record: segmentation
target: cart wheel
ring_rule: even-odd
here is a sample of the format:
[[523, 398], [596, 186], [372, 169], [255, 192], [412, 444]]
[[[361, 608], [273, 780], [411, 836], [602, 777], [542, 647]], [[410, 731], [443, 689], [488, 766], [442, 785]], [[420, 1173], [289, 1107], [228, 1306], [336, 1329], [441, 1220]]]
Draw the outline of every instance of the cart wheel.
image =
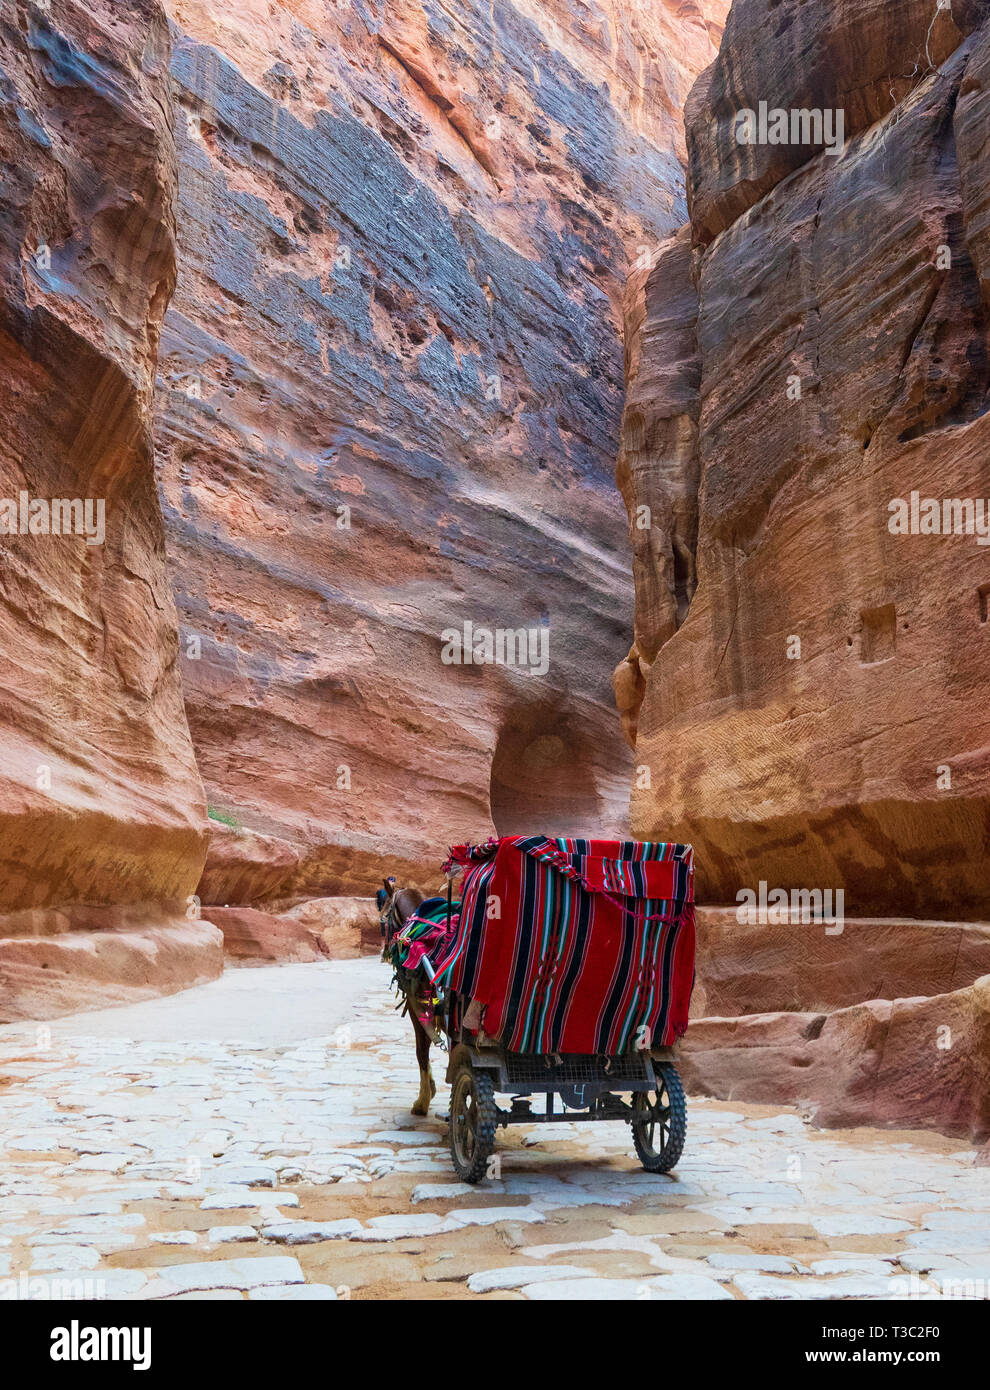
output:
[[497, 1117], [493, 1086], [490, 1076], [485, 1071], [475, 1071], [469, 1063], [457, 1070], [451, 1090], [450, 1111], [450, 1147], [453, 1165], [458, 1177], [468, 1183], [477, 1183], [486, 1175], [488, 1160], [494, 1149]]
[[681, 1157], [686, 1135], [686, 1102], [680, 1078], [675, 1068], [669, 1064], [658, 1064], [656, 1068], [657, 1088], [654, 1096], [647, 1092], [636, 1092], [633, 1104], [632, 1130], [636, 1152], [646, 1171], [664, 1173], [673, 1169]]

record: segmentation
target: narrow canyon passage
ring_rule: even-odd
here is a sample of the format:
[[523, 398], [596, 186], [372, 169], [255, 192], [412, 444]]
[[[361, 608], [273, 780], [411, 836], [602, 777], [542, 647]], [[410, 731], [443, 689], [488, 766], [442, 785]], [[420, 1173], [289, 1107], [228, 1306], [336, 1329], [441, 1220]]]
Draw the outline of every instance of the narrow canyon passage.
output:
[[[989, 0], [139, 0], [0, 1], [0, 1299], [843, 1301], [990, 1298], [990, 88]], [[496, 1104], [522, 1114], [529, 1083], [587, 1100], [586, 1120], [502, 1128], [486, 1175]], [[416, 1028], [444, 1036], [429, 1114], [411, 1026], [390, 989], [390, 966]], [[448, 1153], [447, 1107], [470, 1153]]]
[[35, 1297], [58, 1281], [74, 1282], [80, 1296], [132, 1299], [346, 1298], [925, 1299], [952, 1289], [978, 1298], [990, 1279], [990, 1168], [976, 1167], [970, 1146], [923, 1132], [815, 1132], [791, 1108], [690, 1101], [686, 1154], [671, 1178], [641, 1172], [625, 1124], [514, 1126], [500, 1134], [496, 1180], [475, 1188], [453, 1182], [446, 1145], [443, 1057], [434, 1056], [439, 1089], [428, 1118], [408, 1114], [417, 1083], [410, 1026], [394, 1012], [385, 965], [367, 959], [234, 970], [208, 985], [140, 1005], [0, 1028], [0, 1123], [5, 1221], [0, 1254], [0, 1293]]

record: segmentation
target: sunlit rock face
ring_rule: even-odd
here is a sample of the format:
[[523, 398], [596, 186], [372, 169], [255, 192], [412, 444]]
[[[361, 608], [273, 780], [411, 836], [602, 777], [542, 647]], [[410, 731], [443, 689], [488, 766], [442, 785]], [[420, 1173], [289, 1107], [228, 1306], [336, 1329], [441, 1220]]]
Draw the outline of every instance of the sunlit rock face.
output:
[[151, 412], [160, 324], [173, 286], [175, 162], [169, 115], [169, 37], [164, 12], [150, 0], [120, 6], [109, 0], [51, 0], [50, 5], [2, 5], [0, 20], [0, 489], [4, 532], [0, 541], [0, 1018], [45, 1015], [100, 998], [132, 998], [206, 978], [220, 970], [219, 932], [184, 915], [206, 857], [205, 806], [181, 697], [175, 610], [168, 582], [151, 444]]
[[[727, 903], [758, 885], [844, 889], [848, 914], [974, 919], [990, 918], [990, 733], [985, 694], [990, 676], [990, 549], [978, 534], [954, 533], [955, 516], [980, 515], [990, 500], [987, 399], [988, 51], [987, 6], [736, 0], [716, 63], [699, 81], [687, 105], [691, 226], [661, 248], [627, 291], [629, 390], [618, 472], [633, 522], [637, 598], [635, 645], [615, 675], [619, 706], [640, 767], [631, 803], [634, 833], [693, 841], [703, 899]], [[738, 146], [726, 135], [729, 107], [758, 108], [761, 101], [780, 108], [848, 106], [842, 150], [787, 146]], [[917, 520], [925, 497], [938, 500], [939, 535]], [[635, 531], [636, 508], [652, 508], [652, 530]]]
[[[697, 74], [714, 55], [725, 5], [508, 3], [242, 4], [173, 0], [175, 125], [179, 157], [179, 285], [165, 324], [155, 412], [170, 565], [181, 620], [183, 680], [192, 735], [211, 806], [239, 827], [292, 844], [299, 855], [285, 892], [369, 892], [385, 869], [424, 878], [449, 843], [498, 831], [606, 832], [626, 827], [631, 760], [614, 722], [608, 674], [628, 645], [632, 601], [625, 520], [612, 481], [622, 407], [621, 297], [628, 267], [684, 220], [682, 103]], [[485, 656], [484, 634], [526, 633], [525, 662], [443, 662], [444, 633], [474, 625], [469, 652]]]

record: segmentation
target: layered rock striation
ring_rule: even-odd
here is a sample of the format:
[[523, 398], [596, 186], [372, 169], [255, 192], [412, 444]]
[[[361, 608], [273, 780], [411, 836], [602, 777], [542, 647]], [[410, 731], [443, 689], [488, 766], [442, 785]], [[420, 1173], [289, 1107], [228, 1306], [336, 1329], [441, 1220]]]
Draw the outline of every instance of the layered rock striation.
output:
[[[210, 0], [171, 0], [179, 180], [179, 284], [164, 326], [155, 416], [170, 563], [182, 630], [182, 672], [190, 726], [211, 807], [235, 828], [291, 845], [297, 856], [285, 894], [368, 893], [388, 870], [429, 883], [448, 843], [501, 830], [597, 831], [625, 826], [630, 759], [614, 726], [607, 673], [628, 643], [629, 582], [624, 523], [610, 482], [622, 409], [621, 298], [627, 267], [684, 219], [680, 107], [694, 77], [713, 54], [725, 6], [669, 5], [610, 3], [589, 9], [525, 0], [435, 8], [404, 0], [382, 5], [245, 4], [235, 14]], [[483, 635], [514, 634], [506, 662], [488, 660]], [[467, 641], [470, 664], [452, 648], [449, 633]], [[218, 892], [211, 869], [202, 896]]]

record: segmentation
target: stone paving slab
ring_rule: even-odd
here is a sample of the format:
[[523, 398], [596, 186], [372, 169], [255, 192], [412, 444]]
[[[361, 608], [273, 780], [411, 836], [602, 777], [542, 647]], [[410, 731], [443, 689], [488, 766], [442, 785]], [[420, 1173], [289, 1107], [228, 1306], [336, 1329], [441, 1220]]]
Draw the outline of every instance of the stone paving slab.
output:
[[282, 1285], [306, 1282], [297, 1260], [287, 1257], [257, 1257], [219, 1261], [202, 1261], [188, 1264], [168, 1266], [157, 1271], [157, 1280], [165, 1292], [188, 1292], [196, 1290], [227, 1289], [245, 1290], [261, 1286]]

